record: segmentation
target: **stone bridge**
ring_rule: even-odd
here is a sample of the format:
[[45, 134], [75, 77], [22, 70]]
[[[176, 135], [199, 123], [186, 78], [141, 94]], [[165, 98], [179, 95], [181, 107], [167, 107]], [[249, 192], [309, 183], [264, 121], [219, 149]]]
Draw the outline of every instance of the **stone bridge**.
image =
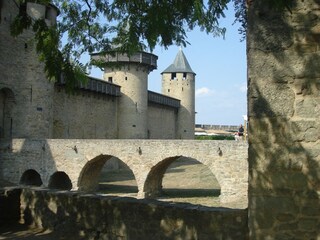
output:
[[[248, 147], [246, 142], [225, 141], [169, 140], [100, 140], [68, 139], [14, 139], [0, 142], [1, 159], [0, 164], [0, 178], [15, 183], [22, 183], [37, 177], [40, 185], [51, 188], [59, 188], [59, 185], [68, 184], [71, 190], [92, 191], [96, 189], [100, 173], [105, 163], [113, 157], [118, 158], [132, 170], [137, 183], [139, 198], [151, 198], [159, 195], [162, 189], [162, 179], [169, 165], [179, 158], [184, 157], [196, 160], [208, 167], [219, 183], [221, 188], [220, 202], [224, 203], [247, 199], [248, 181], [248, 165], [247, 161]], [[177, 179], [182, 181], [186, 179]]]

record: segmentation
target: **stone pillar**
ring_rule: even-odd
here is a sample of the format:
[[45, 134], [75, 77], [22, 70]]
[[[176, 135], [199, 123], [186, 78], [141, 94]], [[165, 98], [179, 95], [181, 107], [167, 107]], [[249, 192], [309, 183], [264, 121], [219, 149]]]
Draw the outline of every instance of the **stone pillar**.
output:
[[320, 238], [320, 148], [320, 21], [320, 6], [319, 1], [309, 0], [307, 1], [293, 1], [292, 14], [288, 11], [282, 14], [271, 9], [265, 4], [269, 1], [253, 1], [248, 9], [248, 33], [247, 37], [248, 65], [248, 105], [249, 127], [249, 219], [250, 239], [316, 239]]

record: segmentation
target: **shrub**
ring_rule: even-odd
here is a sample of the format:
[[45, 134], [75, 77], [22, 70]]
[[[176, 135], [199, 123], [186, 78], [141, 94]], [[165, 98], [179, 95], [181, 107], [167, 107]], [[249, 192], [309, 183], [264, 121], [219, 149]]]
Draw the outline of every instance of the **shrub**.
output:
[[198, 140], [235, 140], [234, 136], [232, 135], [214, 135], [206, 136], [202, 135], [204, 136], [195, 136], [195, 139]]

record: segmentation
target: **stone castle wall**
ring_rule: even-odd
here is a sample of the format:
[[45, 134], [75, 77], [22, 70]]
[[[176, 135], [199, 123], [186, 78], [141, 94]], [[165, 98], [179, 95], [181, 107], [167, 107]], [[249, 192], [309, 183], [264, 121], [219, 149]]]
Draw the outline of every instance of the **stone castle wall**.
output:
[[[148, 75], [152, 68], [156, 67], [157, 56], [146, 53], [141, 55], [145, 62], [141, 63], [139, 58], [136, 62], [124, 63], [125, 67], [112, 69], [106, 68], [104, 75], [105, 81], [111, 81], [121, 86], [121, 97], [102, 96], [98, 91], [79, 91], [75, 94], [68, 95], [62, 88], [58, 88], [45, 77], [44, 66], [38, 59], [33, 40], [33, 33], [30, 29], [17, 37], [10, 36], [10, 26], [20, 7], [9, 0], [3, 0], [1, 6], [0, 38], [0, 138], [61, 138], [114, 139], [118, 138], [122, 139], [135, 138], [139, 139], [154, 138], [178, 138], [177, 134], [172, 132], [177, 130], [177, 118], [174, 111], [169, 108], [154, 104], [148, 110]], [[51, 17], [45, 21], [50, 25], [55, 23], [55, 15], [51, 15], [48, 8], [53, 7], [28, 2], [25, 7], [34, 18], [45, 17]], [[190, 115], [188, 119], [183, 117], [185, 123], [195, 118]], [[163, 128], [160, 132], [156, 127], [158, 124]], [[179, 138], [185, 138], [180, 133]], [[145, 55], [151, 57], [146, 59]]]
[[[53, 96], [53, 138], [70, 139], [117, 139], [118, 137], [119, 121], [119, 103], [120, 97], [118, 97], [92, 92], [79, 90], [72, 94], [68, 95], [63, 88], [56, 87]], [[148, 134], [147, 138], [154, 139], [176, 139], [177, 112], [174, 108], [159, 104], [149, 103], [148, 106], [147, 126]]]
[[43, 138], [52, 137], [52, 124], [53, 114], [52, 103], [53, 85], [47, 80], [43, 70], [43, 64], [38, 61], [38, 57], [35, 51], [34, 41], [32, 43], [32, 32], [28, 30], [23, 32], [19, 37], [12, 37], [10, 34], [10, 26], [19, 10], [13, 1], [2, 1], [1, 11], [0, 28], [0, 86], [1, 112], [2, 118], [0, 122], [0, 137], [38, 137]]
[[131, 198], [105, 197], [92, 194], [69, 193], [52, 191], [41, 189], [8, 189], [4, 194], [0, 193], [0, 200], [1, 206], [7, 206], [6, 214], [0, 214], [0, 223], [4, 221], [17, 221], [17, 216], [19, 216], [19, 207], [21, 201], [21, 209], [22, 217], [27, 225], [31, 225], [53, 230], [58, 235], [57, 240], [61, 237], [73, 239], [152, 239], [156, 240], [169, 239], [182, 239], [186, 240], [197, 239], [222, 239], [243, 240], [248, 239], [247, 216], [247, 210], [220, 208], [216, 208], [196, 207], [190, 204], [177, 204], [160, 202], [148, 200], [139, 200]]
[[320, 5], [319, 1], [310, 0], [308, 1], [292, 1], [293, 5], [291, 12], [287, 11], [283, 14], [271, 9], [266, 5], [267, 1], [254, 1], [249, 5], [248, 32], [248, 81], [249, 145], [249, 217], [250, 239], [319, 239], [320, 235], [319, 193], [320, 185], [320, 70]]
[[177, 110], [174, 108], [169, 107], [158, 104], [154, 104], [150, 103], [148, 105], [148, 138], [153, 139], [176, 139], [177, 117]]
[[119, 108], [118, 97], [102, 94], [86, 91], [78, 91], [74, 94], [68, 95], [63, 88], [56, 88], [53, 99], [54, 104], [53, 133], [53, 138], [61, 138], [65, 139], [74, 138], [84, 139], [82, 138], [97, 139], [114, 139], [118, 138], [118, 106]]

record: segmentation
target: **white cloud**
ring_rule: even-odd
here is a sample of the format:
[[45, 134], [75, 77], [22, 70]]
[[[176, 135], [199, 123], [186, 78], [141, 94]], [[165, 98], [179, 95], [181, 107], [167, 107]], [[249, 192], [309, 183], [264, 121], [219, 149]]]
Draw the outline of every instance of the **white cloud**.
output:
[[239, 86], [240, 93], [241, 92], [247, 92], [247, 83], [245, 82], [243, 83]]
[[211, 96], [214, 92], [214, 91], [206, 87], [202, 87], [202, 88], [197, 89], [195, 93], [196, 97], [198, 97]]

